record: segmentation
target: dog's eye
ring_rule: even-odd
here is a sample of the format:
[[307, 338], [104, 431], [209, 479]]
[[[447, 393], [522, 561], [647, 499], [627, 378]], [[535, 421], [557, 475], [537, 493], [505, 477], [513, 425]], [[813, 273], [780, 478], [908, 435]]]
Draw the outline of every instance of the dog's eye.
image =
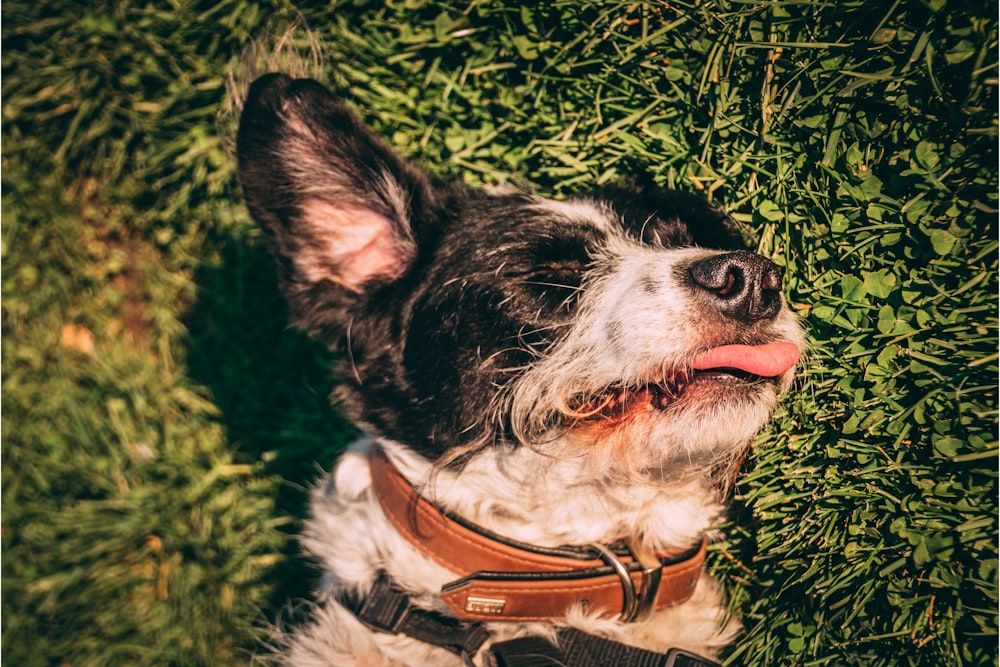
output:
[[530, 271], [522, 275], [520, 281], [526, 292], [536, 299], [548, 303], [551, 308], [558, 310], [569, 310], [575, 302], [580, 289], [587, 266], [584, 262], [573, 260], [548, 261], [536, 266]]
[[511, 266], [512, 271], [508, 276], [513, 279], [511, 287], [517, 285], [522, 294], [536, 303], [540, 301], [556, 310], [568, 309], [574, 303], [582, 285], [584, 276], [592, 261], [585, 237], [574, 235], [554, 235], [537, 240], [528, 247], [529, 252], [522, 255], [522, 262], [518, 267]]
[[575, 291], [579, 289], [586, 266], [581, 262], [573, 260], [550, 262], [540, 266], [536, 270], [526, 274], [524, 282], [542, 286], [547, 286]]

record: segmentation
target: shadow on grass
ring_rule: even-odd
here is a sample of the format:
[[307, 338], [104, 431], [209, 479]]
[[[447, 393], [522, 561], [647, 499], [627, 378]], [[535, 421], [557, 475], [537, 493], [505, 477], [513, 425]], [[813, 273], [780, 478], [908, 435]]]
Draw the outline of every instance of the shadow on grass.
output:
[[330, 356], [323, 347], [288, 325], [287, 309], [277, 286], [276, 269], [262, 239], [234, 237], [218, 239], [219, 262], [204, 267], [196, 277], [199, 298], [184, 320], [188, 330], [188, 372], [193, 380], [210, 389], [237, 459], [250, 464], [264, 463], [264, 474], [277, 477], [274, 519], [289, 519], [281, 528], [288, 537], [283, 550], [284, 557], [266, 576], [272, 592], [266, 609], [262, 610], [269, 621], [286, 616], [289, 603], [308, 598], [318, 573], [301, 554], [296, 538], [306, 513], [309, 489], [323, 470], [328, 470], [344, 447], [356, 436], [356, 431], [338, 415], [327, 399], [333, 386]]

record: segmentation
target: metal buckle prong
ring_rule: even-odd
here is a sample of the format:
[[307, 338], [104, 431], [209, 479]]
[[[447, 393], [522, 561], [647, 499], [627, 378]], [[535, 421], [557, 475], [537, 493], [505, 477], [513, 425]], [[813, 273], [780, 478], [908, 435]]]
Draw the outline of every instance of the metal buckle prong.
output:
[[663, 565], [651, 550], [644, 546], [639, 539], [629, 538], [627, 545], [633, 556], [643, 569], [642, 586], [638, 596], [638, 602], [634, 620], [645, 618], [655, 609], [662, 580]]
[[641, 589], [637, 591], [627, 566], [608, 548], [595, 542], [590, 545], [597, 550], [601, 557], [615, 572], [621, 581], [624, 596], [624, 600], [620, 618], [621, 622], [630, 622], [646, 617], [655, 609], [661, 584], [663, 567], [660, 561], [651, 550], [641, 544], [638, 539], [632, 538], [625, 542], [633, 557], [642, 569]]

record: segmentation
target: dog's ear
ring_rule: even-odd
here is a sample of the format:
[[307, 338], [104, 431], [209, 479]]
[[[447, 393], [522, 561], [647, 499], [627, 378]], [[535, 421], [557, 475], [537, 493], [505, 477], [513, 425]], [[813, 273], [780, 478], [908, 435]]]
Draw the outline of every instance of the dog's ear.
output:
[[314, 296], [342, 293], [344, 298], [362, 297], [376, 286], [399, 278], [413, 263], [417, 251], [410, 220], [415, 207], [427, 207], [434, 189], [425, 174], [409, 165], [369, 131], [336, 97], [315, 80], [290, 78], [281, 74], [268, 74], [256, 80], [250, 88], [240, 120], [237, 143], [240, 179], [249, 211], [265, 231], [281, 269], [282, 282], [296, 308], [310, 308], [317, 304], [301, 303], [311, 292]]

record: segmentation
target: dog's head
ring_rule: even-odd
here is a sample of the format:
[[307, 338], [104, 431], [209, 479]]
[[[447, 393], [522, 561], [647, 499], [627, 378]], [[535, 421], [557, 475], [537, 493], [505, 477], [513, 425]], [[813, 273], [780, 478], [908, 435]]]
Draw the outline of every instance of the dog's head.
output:
[[796, 319], [784, 305], [777, 268], [766, 258], [744, 251], [742, 238], [731, 219], [696, 196], [651, 186], [612, 188], [558, 202], [523, 193], [495, 193], [443, 182], [403, 161], [319, 83], [270, 74], [252, 84], [237, 134], [240, 177], [251, 213], [266, 231], [296, 323], [341, 352], [339, 399], [347, 413], [363, 427], [410, 446], [432, 461], [452, 460], [486, 447], [530, 446], [562, 456], [589, 453], [635, 471], [710, 464], [741, 449], [764, 424], [780, 391], [788, 387], [802, 341]]

